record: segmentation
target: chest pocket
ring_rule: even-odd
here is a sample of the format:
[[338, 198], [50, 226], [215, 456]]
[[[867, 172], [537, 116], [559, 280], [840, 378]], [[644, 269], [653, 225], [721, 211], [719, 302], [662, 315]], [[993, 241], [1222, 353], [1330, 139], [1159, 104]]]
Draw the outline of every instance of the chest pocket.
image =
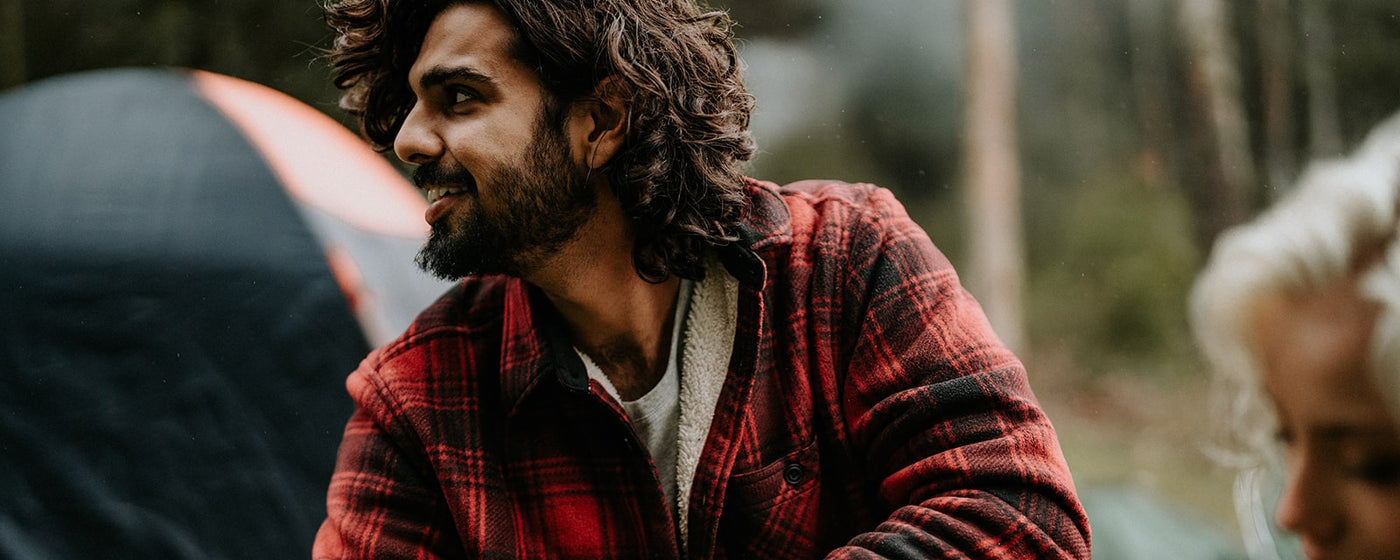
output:
[[819, 468], [819, 455], [816, 443], [812, 442], [780, 458], [753, 470], [732, 475], [728, 483], [726, 503], [721, 519], [722, 538], [731, 558], [807, 558], [815, 555], [818, 536], [821, 475]]

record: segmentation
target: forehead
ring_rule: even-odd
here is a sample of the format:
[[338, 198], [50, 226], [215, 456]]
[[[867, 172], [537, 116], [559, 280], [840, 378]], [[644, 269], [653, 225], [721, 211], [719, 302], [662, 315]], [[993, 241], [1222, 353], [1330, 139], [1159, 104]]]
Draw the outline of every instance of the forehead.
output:
[[418, 55], [409, 71], [409, 81], [416, 86], [422, 75], [435, 70], [450, 69], [469, 69], [477, 73], [496, 78], [528, 78], [529, 71], [511, 55], [517, 37], [511, 23], [493, 6], [483, 3], [465, 3], [449, 6], [436, 16], [426, 32]]
[[1298, 294], [1274, 294], [1258, 296], [1252, 307], [1253, 344], [1263, 371], [1263, 385], [1283, 413], [1296, 419], [1378, 420], [1389, 422], [1388, 408], [1380, 394], [1378, 384], [1366, 371], [1377, 310], [1374, 303], [1361, 299], [1351, 282], [1342, 282], [1324, 289]]

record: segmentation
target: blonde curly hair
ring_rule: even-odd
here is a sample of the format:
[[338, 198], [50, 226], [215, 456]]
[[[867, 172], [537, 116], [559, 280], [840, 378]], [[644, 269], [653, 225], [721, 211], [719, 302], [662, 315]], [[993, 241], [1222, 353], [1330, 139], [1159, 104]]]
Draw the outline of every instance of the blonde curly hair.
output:
[[1314, 163], [1303, 175], [1294, 190], [1251, 222], [1227, 230], [1217, 241], [1209, 261], [1194, 285], [1190, 302], [1190, 317], [1199, 348], [1213, 369], [1218, 391], [1217, 411], [1223, 419], [1221, 449], [1232, 466], [1245, 469], [1277, 464], [1278, 448], [1274, 441], [1278, 421], [1262, 390], [1259, 360], [1250, 352], [1253, 305], [1267, 294], [1305, 293], [1354, 277], [1361, 298], [1379, 304], [1366, 367], [1390, 404], [1393, 417], [1400, 420], [1400, 246], [1397, 242], [1397, 192], [1400, 188], [1400, 117], [1398, 113], [1376, 128], [1350, 157]]

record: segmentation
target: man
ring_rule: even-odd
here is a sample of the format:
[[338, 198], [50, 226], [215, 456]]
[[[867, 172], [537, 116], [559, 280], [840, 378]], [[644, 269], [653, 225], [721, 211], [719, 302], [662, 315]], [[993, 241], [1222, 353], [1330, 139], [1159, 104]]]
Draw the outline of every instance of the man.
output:
[[702, 14], [686, 0], [527, 0], [461, 1], [349, 0], [330, 6], [328, 20], [339, 32], [332, 58], [347, 107], [358, 114], [366, 137], [410, 163], [429, 200], [432, 235], [417, 259], [426, 270], [463, 281], [422, 314], [400, 339], [372, 353], [346, 383], [358, 409], [347, 427], [316, 548], [316, 557], [553, 558], [750, 558], [873, 557], [1088, 558], [1088, 527], [1052, 429], [1034, 399], [1019, 361], [1000, 344], [947, 262], [888, 192], [867, 185], [809, 182], [783, 187], [743, 178], [738, 168], [754, 151], [745, 125], [753, 102], [742, 86], [724, 14]]

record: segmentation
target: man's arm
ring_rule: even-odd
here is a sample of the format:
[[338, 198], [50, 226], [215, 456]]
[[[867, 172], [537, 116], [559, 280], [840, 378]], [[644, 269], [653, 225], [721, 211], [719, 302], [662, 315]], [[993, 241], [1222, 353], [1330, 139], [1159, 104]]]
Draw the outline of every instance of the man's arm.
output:
[[859, 317], [858, 335], [845, 383], [844, 411], [854, 444], [869, 458], [867, 468], [882, 479], [878, 490], [881, 500], [896, 509], [875, 531], [856, 536], [832, 558], [1089, 558], [1089, 527], [1052, 428], [1032, 394], [1022, 365], [995, 336], [975, 300], [961, 287], [951, 266], [886, 190], [871, 195], [876, 212], [852, 233], [852, 280], [844, 296], [866, 304], [846, 317]]
[[463, 557], [459, 540], [438, 485], [430, 476], [424, 452], [405, 443], [414, 441], [399, 411], [390, 405], [383, 387], [374, 383], [372, 371], [379, 355], [377, 350], [367, 358], [347, 381], [347, 389], [356, 403], [356, 410], [346, 427], [327, 498], [327, 518], [320, 527], [313, 548], [313, 559], [388, 558], [416, 558]]

